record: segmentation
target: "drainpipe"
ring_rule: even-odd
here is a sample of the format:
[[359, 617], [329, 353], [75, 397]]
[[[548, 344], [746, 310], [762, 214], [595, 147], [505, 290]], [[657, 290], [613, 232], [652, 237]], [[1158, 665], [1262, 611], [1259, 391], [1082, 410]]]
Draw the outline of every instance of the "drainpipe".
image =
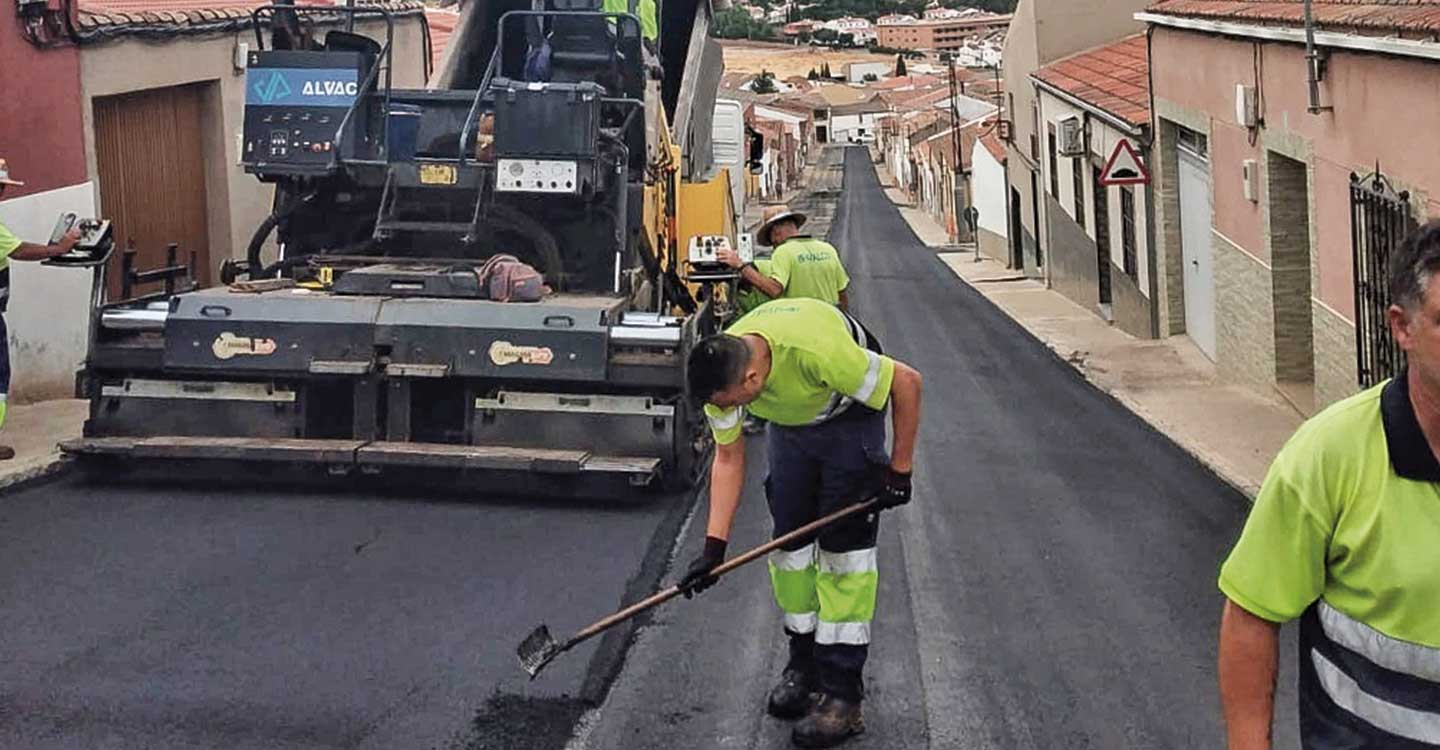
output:
[[1315, 30], [1313, 14], [1313, 0], [1304, 0], [1303, 6], [1306, 43], [1307, 75], [1309, 95], [1308, 113], [1315, 114], [1331, 110], [1331, 106], [1321, 106], [1319, 84], [1323, 78], [1324, 58], [1316, 48], [1314, 34]]

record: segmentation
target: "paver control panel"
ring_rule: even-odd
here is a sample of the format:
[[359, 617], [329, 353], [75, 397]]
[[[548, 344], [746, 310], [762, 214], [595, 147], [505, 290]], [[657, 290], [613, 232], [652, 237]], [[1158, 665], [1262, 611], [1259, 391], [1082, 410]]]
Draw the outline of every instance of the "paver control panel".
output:
[[[338, 128], [356, 99], [365, 72], [363, 55], [354, 52], [277, 51], [251, 51], [247, 67], [242, 162], [254, 172], [287, 171], [291, 168], [321, 167], [331, 163], [336, 151], [345, 145], [336, 141]], [[360, 107], [351, 115], [343, 140], [348, 143], [366, 132], [367, 107]]]

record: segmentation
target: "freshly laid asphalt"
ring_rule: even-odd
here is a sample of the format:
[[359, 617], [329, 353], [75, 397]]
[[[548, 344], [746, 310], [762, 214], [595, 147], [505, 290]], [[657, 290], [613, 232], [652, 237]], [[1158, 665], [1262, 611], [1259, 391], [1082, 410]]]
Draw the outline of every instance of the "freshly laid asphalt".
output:
[[[848, 149], [843, 195], [828, 237], [842, 250], [853, 282], [854, 310], [892, 353], [925, 375], [925, 408], [915, 476], [915, 501], [882, 519], [879, 604], [867, 677], [866, 732], [847, 748], [1068, 748], [1214, 748], [1224, 746], [1214, 663], [1221, 598], [1214, 585], [1219, 564], [1243, 522], [1247, 500], [1090, 384], [960, 280], [913, 233], [883, 193], [864, 149]], [[764, 695], [784, 664], [780, 626], [763, 565], [735, 573], [693, 602], [673, 606], [642, 631], [605, 705], [582, 726], [580, 745], [588, 749], [779, 748], [788, 746], [788, 724], [763, 715]], [[751, 480], [731, 546], [744, 547], [767, 538], [768, 520], [758, 482], [765, 460], [761, 440], [750, 441]], [[1294, 747], [1293, 639], [1285, 639], [1276, 747]], [[701, 533], [696, 524], [678, 555], [681, 562], [696, 554]]]
[[[532, 684], [518, 668], [514, 647], [541, 621], [562, 632], [615, 609], [624, 598], [654, 588], [689, 502], [673, 496], [618, 507], [519, 500], [430, 501], [394, 496], [245, 491], [239, 483], [205, 489], [150, 486], [95, 487], [69, 480], [0, 497], [0, 749], [201, 748], [293, 750], [317, 748], [562, 748], [586, 700], [597, 700], [622, 656], [623, 638], [591, 641], [556, 661]], [[523, 741], [513, 741], [513, 729], [529, 724]]]
[[[698, 551], [703, 521], [681, 529], [691, 498], [670, 496], [624, 506], [478, 498], [469, 501], [250, 489], [237, 482], [206, 487], [94, 486], [69, 479], [0, 496], [0, 748], [277, 748], [647, 749], [786, 748], [789, 725], [763, 715], [764, 695], [783, 661], [779, 622], [762, 562], [736, 572], [695, 600], [671, 602], [640, 627], [579, 647], [529, 683], [515, 665], [514, 646], [537, 623], [563, 635], [668, 581]], [[866, 732], [852, 748], [1213, 748], [1223, 746], [1213, 656], [1221, 599], [1213, 584], [1219, 563], [1242, 524], [1247, 501], [1068, 367], [952, 274], [914, 235], [883, 194], [863, 148], [847, 150], [844, 190], [830, 232], [851, 270], [855, 310], [892, 353], [926, 375], [925, 412], [912, 503], [882, 521], [880, 599], [867, 677]], [[732, 539], [732, 552], [767, 539], [770, 526], [760, 493], [764, 446], [752, 439], [750, 485]], [[1293, 640], [1286, 638], [1276, 747], [1294, 747]]]

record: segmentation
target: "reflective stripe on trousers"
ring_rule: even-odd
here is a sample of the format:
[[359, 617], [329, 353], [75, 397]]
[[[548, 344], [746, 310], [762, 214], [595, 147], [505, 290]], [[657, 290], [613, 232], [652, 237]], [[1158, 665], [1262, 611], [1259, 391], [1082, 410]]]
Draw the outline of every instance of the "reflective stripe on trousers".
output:
[[786, 630], [800, 634], [814, 632], [818, 644], [866, 645], [870, 639], [870, 623], [873, 619], [878, 588], [878, 576], [875, 548], [829, 553], [812, 543], [798, 550], [773, 552], [769, 562], [771, 578], [776, 600], [784, 615]]

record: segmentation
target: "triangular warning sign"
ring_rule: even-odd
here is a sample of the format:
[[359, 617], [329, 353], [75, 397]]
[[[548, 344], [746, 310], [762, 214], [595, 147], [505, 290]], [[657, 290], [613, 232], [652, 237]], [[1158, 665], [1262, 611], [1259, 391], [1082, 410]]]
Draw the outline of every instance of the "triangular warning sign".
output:
[[1150, 183], [1150, 175], [1129, 140], [1121, 139], [1117, 144], [1106, 165], [1099, 182], [1105, 186], [1124, 185], [1141, 185]]

